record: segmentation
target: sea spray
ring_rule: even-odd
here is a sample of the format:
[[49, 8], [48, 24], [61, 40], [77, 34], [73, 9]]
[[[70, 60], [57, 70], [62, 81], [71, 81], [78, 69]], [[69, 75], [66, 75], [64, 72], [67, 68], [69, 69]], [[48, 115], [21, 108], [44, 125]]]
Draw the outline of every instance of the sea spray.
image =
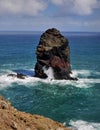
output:
[[10, 73], [12, 73], [17, 74], [13, 72], [14, 71], [8, 70], [0, 75], [0, 89], [11, 86], [14, 83], [21, 85], [30, 86], [35, 86], [36, 84], [38, 85], [41, 81], [41, 83], [54, 85], [65, 86], [67, 87], [67, 85], [70, 85], [74, 87], [83, 88], [89, 88], [95, 86], [95, 84], [99, 84], [100, 83], [100, 79], [96, 77], [97, 78], [89, 78], [87, 77], [93, 75], [97, 76], [100, 74], [96, 71], [94, 72], [87, 70], [75, 70], [73, 71], [73, 75], [77, 75], [79, 79], [78, 81], [62, 80], [56, 80], [54, 79], [53, 70], [50, 66], [49, 68], [44, 67], [43, 69], [45, 74], [49, 76], [48, 77], [47, 79], [41, 79], [36, 77], [32, 77], [28, 76], [24, 78], [26, 79], [19, 79], [16, 77], [12, 77], [6, 76]]
[[54, 76], [52, 67], [46, 68], [44, 65], [43, 69], [44, 73], [49, 77], [47, 78], [51, 80], [54, 79]]

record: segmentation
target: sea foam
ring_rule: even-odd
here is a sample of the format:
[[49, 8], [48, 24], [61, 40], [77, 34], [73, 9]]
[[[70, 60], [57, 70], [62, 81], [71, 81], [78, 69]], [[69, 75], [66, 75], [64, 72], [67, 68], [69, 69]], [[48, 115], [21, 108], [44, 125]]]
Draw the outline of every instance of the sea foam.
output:
[[44, 73], [49, 77], [47, 78], [51, 80], [54, 79], [54, 76], [52, 67], [46, 68], [47, 67], [43, 67]]
[[93, 123], [92, 121], [92, 123], [85, 121], [81, 120], [75, 121], [71, 120], [69, 124], [71, 125], [72, 129], [73, 130], [100, 130], [100, 123]]
[[73, 70], [71, 76], [73, 77], [77, 77], [81, 76], [86, 77], [90, 76], [92, 73], [92, 71], [88, 70]]
[[[19, 79], [16, 77], [14, 77], [6, 76], [10, 73], [15, 73], [11, 71], [10, 70], [3, 74], [4, 73], [0, 74], [0, 88], [4, 88], [10, 86], [12, 86], [13, 83], [16, 83], [20, 85], [31, 86], [35, 86], [39, 84], [37, 83], [41, 83], [39, 82], [46, 84], [54, 85], [57, 84], [55, 85], [66, 86], [66, 88], [68, 84], [69, 85], [76, 87], [83, 88], [87, 88], [92, 87], [96, 84], [100, 84], [100, 79], [98, 78], [88, 78], [87, 76], [92, 74], [94, 73], [95, 75], [99, 75], [99, 73], [98, 72], [94, 72], [87, 70], [77, 70], [73, 71], [73, 75], [72, 76], [78, 77], [78, 81], [68, 80], [55, 80], [53, 75], [52, 68], [50, 68], [46, 70], [46, 73], [49, 75], [47, 79], [42, 79], [34, 77], [26, 76], [26, 78], [24, 79]], [[81, 74], [81, 77], [79, 77], [79, 74]]]

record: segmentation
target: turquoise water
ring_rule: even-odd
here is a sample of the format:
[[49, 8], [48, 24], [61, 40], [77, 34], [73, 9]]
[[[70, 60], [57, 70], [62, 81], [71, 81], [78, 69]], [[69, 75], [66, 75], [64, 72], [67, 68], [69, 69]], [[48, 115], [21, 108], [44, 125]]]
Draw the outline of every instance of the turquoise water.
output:
[[0, 95], [3, 95], [6, 99], [10, 100], [13, 105], [18, 109], [30, 113], [43, 115], [49, 117], [57, 121], [64, 123], [68, 126], [70, 126], [79, 130], [100, 130], [100, 33], [63, 33], [69, 40], [70, 47], [71, 51], [71, 60], [73, 76], [79, 77], [79, 81], [53, 80], [52, 81], [48, 78], [47, 80], [43, 80], [36, 78], [31, 77], [27, 77], [25, 80], [19, 79], [12, 77], [7, 77], [7, 74], [12, 73], [16, 70], [19, 71], [23, 71], [33, 73], [36, 61], [36, 57], [35, 53], [36, 49], [41, 33], [24, 33], [26, 32], [20, 34], [17, 32], [13, 34], [11, 33], [0, 33]]

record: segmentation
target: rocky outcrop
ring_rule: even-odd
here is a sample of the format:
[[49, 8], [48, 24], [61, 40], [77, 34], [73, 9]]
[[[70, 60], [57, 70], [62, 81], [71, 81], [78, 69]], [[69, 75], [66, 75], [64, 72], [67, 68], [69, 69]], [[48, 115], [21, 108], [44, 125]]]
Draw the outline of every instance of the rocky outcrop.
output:
[[41, 35], [40, 41], [38, 46], [37, 47], [36, 56], [37, 54], [37, 62], [35, 66], [35, 76], [38, 77], [42, 78], [46, 78], [49, 76], [45, 73], [44, 69], [46, 68], [47, 70], [50, 66], [52, 68], [54, 77], [56, 79], [63, 79], [78, 80], [75, 78], [70, 77], [71, 70], [70, 59], [70, 51], [68, 39], [63, 36], [57, 29], [53, 28], [51, 29], [49, 29]]
[[6, 76], [11, 77], [15, 77], [21, 79], [25, 79], [25, 76], [27, 76], [20, 73], [16, 73], [18, 74], [9, 74]]
[[5, 100], [4, 98], [0, 96], [0, 130], [71, 130], [69, 129], [68, 129], [65, 127], [60, 123], [54, 121], [48, 118], [46, 118], [42, 116], [37, 115], [33, 115], [23, 112], [21, 112], [17, 110], [13, 107], [11, 106], [10, 102]]

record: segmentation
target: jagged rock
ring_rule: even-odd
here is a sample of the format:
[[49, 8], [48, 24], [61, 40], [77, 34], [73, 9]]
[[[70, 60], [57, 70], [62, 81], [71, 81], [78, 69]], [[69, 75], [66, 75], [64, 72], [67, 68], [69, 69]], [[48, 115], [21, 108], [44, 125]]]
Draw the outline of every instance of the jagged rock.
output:
[[6, 76], [10, 77], [8, 76], [13, 77], [17, 77], [17, 75], [15, 74], [9, 74]]
[[47, 75], [46, 75], [43, 68], [45, 67], [47, 68], [52, 67], [55, 80], [56, 79], [66, 79], [77, 80], [77, 78], [74, 78], [70, 77], [71, 70], [70, 59], [70, 51], [68, 39], [63, 36], [57, 29], [53, 28], [51, 29], [49, 29], [41, 35], [40, 41], [38, 46], [37, 47], [36, 56], [37, 54], [37, 62], [35, 66], [35, 76], [41, 78], [46, 78], [49, 76]]
[[19, 73], [15, 74], [9, 74], [6, 76], [10, 77], [8, 76], [12, 77], [15, 77], [21, 79], [25, 79], [25, 75], [21, 74], [22, 73]]
[[0, 95], [0, 130], [72, 130], [65, 127], [65, 126], [60, 123], [59, 123], [48, 118], [42, 117], [44, 116], [37, 115], [33, 115], [23, 112], [17, 110], [13, 107], [11, 106], [10, 102], [6, 100], [2, 97]]
[[21, 74], [22, 73], [17, 73], [17, 78], [21, 79], [25, 79], [25, 75]]

